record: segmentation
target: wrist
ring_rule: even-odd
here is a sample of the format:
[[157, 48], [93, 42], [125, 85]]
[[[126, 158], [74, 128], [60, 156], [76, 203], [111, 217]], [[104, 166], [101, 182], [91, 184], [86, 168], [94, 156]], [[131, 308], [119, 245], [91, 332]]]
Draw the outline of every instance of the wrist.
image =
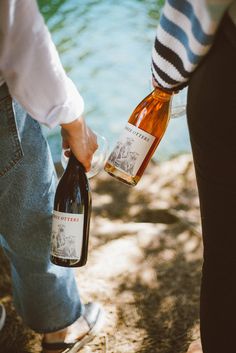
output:
[[60, 125], [62, 129], [68, 132], [72, 131], [76, 128], [80, 128], [82, 125], [82, 116], [78, 118], [69, 123], [65, 123], [61, 124]]
[[180, 91], [179, 90], [171, 89], [166, 88], [158, 84], [158, 83], [153, 77], [152, 80], [152, 85], [154, 89], [159, 89], [167, 93], [173, 95], [171, 94], [176, 94]]

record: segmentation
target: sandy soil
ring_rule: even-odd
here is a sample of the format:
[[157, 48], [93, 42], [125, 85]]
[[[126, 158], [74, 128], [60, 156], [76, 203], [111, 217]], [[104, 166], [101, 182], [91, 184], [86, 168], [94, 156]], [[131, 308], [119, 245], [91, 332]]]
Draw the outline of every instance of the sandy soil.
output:
[[[199, 307], [198, 303], [202, 253], [201, 232], [199, 225], [199, 208], [193, 166], [191, 156], [183, 155], [159, 165], [152, 163], [137, 187], [130, 189], [103, 173], [91, 181], [93, 196], [93, 210], [88, 265], [75, 271], [83, 301], [100, 301], [104, 306], [107, 314], [106, 325], [100, 336], [82, 350], [81, 353], [185, 353], [189, 342], [198, 335]], [[7, 261], [1, 252], [0, 257], [1, 274], [0, 287], [0, 299], [7, 307], [7, 323], [0, 335], [0, 353], [41, 353], [41, 337], [23, 325], [14, 310], [12, 303], [9, 269]]]

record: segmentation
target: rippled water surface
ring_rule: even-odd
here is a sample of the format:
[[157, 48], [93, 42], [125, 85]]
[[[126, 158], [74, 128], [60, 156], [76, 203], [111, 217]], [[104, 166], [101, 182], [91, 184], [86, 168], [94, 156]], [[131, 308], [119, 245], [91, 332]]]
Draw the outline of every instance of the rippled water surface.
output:
[[[39, 0], [38, 3], [53, 37], [66, 71], [76, 84], [84, 98], [86, 106], [85, 116], [90, 126], [109, 140], [111, 148], [113, 146], [131, 112], [143, 97], [151, 91], [150, 79], [150, 62], [152, 45], [163, 1], [153, 0], [140, 1], [136, 0], [122, 0], [118, 1], [104, 0], [97, 1], [73, 0]], [[171, 121], [166, 134], [156, 154], [158, 159], [165, 159], [175, 154], [190, 150], [185, 116]], [[60, 153], [60, 143], [59, 128], [48, 132], [50, 145], [53, 152], [54, 160], [58, 160]], [[184, 98], [184, 93], [174, 99], [182, 102]]]

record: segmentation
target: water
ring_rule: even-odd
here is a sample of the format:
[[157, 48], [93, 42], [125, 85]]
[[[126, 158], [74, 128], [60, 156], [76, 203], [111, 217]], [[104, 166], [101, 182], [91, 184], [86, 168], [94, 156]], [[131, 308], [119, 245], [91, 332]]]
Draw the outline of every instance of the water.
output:
[[[68, 74], [73, 80], [82, 94], [86, 105], [85, 116], [90, 127], [107, 138], [112, 148], [132, 111], [142, 98], [150, 92], [151, 88], [150, 78], [151, 78], [150, 70], [151, 52], [156, 29], [163, 1], [159, 0], [121, 0], [116, 2], [109, 0], [50, 0], [39, 0], [38, 3], [50, 30], [64, 66]], [[181, 118], [172, 120], [156, 154], [159, 160], [167, 159], [176, 154], [189, 151], [190, 148], [185, 116]], [[46, 131], [55, 162], [60, 159], [60, 128]], [[186, 100], [184, 91], [174, 99], [180, 102]]]

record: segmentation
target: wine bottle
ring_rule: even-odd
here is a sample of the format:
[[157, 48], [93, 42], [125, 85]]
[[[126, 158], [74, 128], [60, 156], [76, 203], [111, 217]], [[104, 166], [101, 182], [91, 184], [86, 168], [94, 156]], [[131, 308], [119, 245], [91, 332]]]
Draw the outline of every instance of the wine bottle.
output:
[[172, 93], [156, 87], [151, 93], [140, 102], [133, 112], [127, 124], [114, 149], [110, 155], [104, 168], [109, 174], [122, 182], [131, 186], [135, 186], [137, 184], [145, 170], [163, 135], [167, 127], [169, 119]]
[[83, 166], [71, 153], [67, 167], [63, 175], [58, 184], [55, 196], [52, 226], [51, 249], [51, 261], [57, 265], [67, 267], [80, 267], [86, 264], [87, 259], [89, 235], [89, 229], [91, 209], [91, 194], [87, 177]]

